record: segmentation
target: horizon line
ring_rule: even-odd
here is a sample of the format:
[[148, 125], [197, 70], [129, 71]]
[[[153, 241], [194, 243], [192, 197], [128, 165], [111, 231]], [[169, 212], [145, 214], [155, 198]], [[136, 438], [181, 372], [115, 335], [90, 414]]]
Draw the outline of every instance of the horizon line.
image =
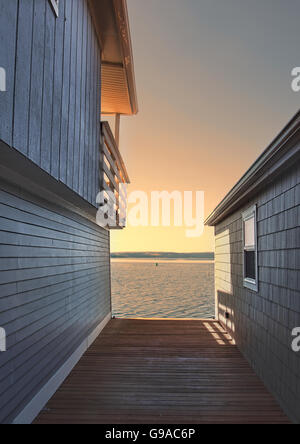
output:
[[118, 256], [122, 255], [131, 256], [136, 255], [141, 256], [145, 256], [145, 255], [153, 257], [154, 256], [171, 256], [169, 255], [178, 256], [190, 256], [188, 257], [195, 256], [201, 257], [206, 256], [213, 256], [216, 254], [212, 251], [200, 252], [176, 252], [168, 251], [170, 252], [157, 251], [153, 252], [151, 251], [135, 252], [131, 252], [125, 251], [123, 252], [111, 252], [111, 256], [115, 255]]

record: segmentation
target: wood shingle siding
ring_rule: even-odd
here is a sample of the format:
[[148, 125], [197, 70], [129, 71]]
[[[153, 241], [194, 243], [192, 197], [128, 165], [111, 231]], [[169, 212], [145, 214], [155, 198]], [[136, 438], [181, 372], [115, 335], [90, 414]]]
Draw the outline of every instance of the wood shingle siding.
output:
[[[262, 190], [258, 195], [242, 208], [226, 218], [216, 226], [216, 296], [220, 319], [234, 337], [240, 349], [270, 390], [274, 394], [290, 417], [296, 422], [300, 422], [300, 354], [292, 351], [292, 330], [300, 325], [300, 228], [299, 224], [300, 208], [300, 163], [296, 162]], [[254, 204], [257, 204], [259, 286], [258, 294], [243, 287], [242, 213]], [[229, 312], [229, 319], [226, 319], [225, 312]]]
[[0, 326], [6, 329], [8, 352], [0, 354], [0, 422], [11, 422], [14, 418], [102, 320], [110, 313], [109, 233], [88, 220], [65, 209], [25, 193], [21, 194], [11, 186], [1, 182], [0, 187]]
[[101, 70], [100, 49], [88, 6], [87, 0], [59, 0], [59, 17], [57, 18], [48, 0], [0, 0], [0, 42], [6, 42], [0, 45], [0, 64], [7, 72], [7, 93], [1, 93], [0, 102], [0, 139], [27, 156], [35, 163], [95, 206], [98, 188], [100, 133], [100, 107], [101, 93], [100, 76]]

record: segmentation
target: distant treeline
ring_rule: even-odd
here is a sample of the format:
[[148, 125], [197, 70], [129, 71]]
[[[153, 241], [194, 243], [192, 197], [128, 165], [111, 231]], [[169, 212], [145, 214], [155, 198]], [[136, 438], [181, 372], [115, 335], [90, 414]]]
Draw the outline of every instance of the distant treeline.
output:
[[199, 259], [214, 260], [214, 252], [189, 253], [185, 253], [163, 252], [123, 252], [121, 253], [111, 253], [111, 257], [116, 259], [119, 258], [124, 259], [122, 258], [145, 259]]

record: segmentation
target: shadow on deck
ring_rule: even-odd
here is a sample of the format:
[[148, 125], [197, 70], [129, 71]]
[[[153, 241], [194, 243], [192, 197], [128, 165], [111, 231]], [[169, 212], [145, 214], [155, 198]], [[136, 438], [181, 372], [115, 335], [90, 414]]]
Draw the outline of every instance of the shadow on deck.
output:
[[35, 422], [39, 424], [72, 424], [76, 423], [121, 424], [158, 424], [249, 423], [288, 423], [286, 417], [255, 374], [225, 331], [217, 322], [198, 320], [122, 320], [118, 319], [110, 322], [89, 350], [84, 356]]

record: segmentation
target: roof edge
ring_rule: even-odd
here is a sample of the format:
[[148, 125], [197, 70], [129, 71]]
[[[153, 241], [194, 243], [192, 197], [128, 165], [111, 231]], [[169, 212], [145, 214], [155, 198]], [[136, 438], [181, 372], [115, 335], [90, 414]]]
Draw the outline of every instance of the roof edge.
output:
[[[128, 94], [128, 111], [131, 111], [125, 115], [134, 115], [138, 113], [138, 103], [136, 87], [136, 83], [133, 52], [128, 11], [127, 4], [127, 0], [106, 0], [101, 3], [100, 0], [88, 0], [88, 3], [101, 51], [109, 55], [108, 59], [102, 59], [102, 65], [106, 64], [122, 68], [124, 72], [124, 85]], [[105, 22], [106, 13], [109, 20]]]
[[136, 87], [136, 82], [134, 66], [133, 52], [131, 35], [129, 21], [129, 17], [127, 5], [127, 0], [114, 0], [114, 6], [116, 17], [117, 24], [119, 31], [121, 45], [122, 49], [123, 57], [123, 64], [125, 71], [127, 80], [128, 90], [129, 95], [131, 104], [132, 111], [132, 115], [136, 115], [138, 112], [138, 103]]
[[296, 156], [300, 154], [299, 146], [295, 148], [295, 143], [291, 144], [290, 141], [298, 136], [298, 140], [300, 143], [300, 109], [273, 141], [246, 172], [233, 188], [229, 192], [205, 221], [205, 225], [214, 226], [230, 214], [248, 197], [258, 191], [258, 187], [264, 184], [280, 170], [292, 160]]

